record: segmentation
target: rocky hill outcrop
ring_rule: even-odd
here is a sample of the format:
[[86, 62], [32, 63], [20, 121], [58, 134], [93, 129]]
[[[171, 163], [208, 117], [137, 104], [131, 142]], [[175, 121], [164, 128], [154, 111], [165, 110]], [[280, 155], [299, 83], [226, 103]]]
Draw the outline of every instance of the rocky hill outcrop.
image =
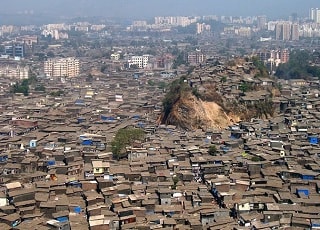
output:
[[[218, 129], [222, 129], [229, 126], [234, 122], [238, 120], [237, 116], [232, 115], [229, 111], [225, 111], [227, 110], [218, 104], [221, 103], [221, 99], [218, 94], [214, 95], [216, 100], [212, 99], [213, 94], [208, 95], [205, 93], [199, 93], [196, 88], [192, 88], [189, 81], [182, 79], [174, 81], [164, 100], [164, 110], [159, 120], [162, 123], [175, 125], [185, 129], [192, 130], [200, 128], [205, 129], [211, 128]], [[211, 100], [204, 99], [210, 96]]]
[[163, 123], [172, 124], [176, 125], [183, 128], [191, 130], [199, 128], [210, 128], [221, 129], [226, 127], [232, 124], [234, 117], [229, 116], [217, 103], [213, 102], [203, 101], [195, 96], [191, 92], [187, 92], [174, 103], [170, 112], [165, 118], [164, 113], [162, 119]]
[[163, 111], [159, 119], [159, 123], [166, 124], [175, 125], [184, 129], [192, 130], [197, 129], [223, 129], [240, 120], [249, 120], [252, 118], [267, 118], [273, 116], [274, 108], [272, 98], [276, 95], [274, 86], [275, 82], [270, 78], [266, 77], [265, 71], [259, 64], [257, 68], [252, 62], [244, 62], [234, 66], [220, 65], [212, 67], [207, 67], [197, 68], [187, 75], [173, 81], [168, 89], [165, 97], [163, 101]]

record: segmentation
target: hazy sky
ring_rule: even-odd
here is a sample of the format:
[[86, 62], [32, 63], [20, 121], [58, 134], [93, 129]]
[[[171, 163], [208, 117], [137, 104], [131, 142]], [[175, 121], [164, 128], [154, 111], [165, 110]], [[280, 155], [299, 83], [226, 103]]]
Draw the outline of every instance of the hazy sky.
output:
[[1, 4], [0, 13], [14, 13], [33, 10], [36, 15], [40, 13], [61, 16], [103, 16], [107, 17], [138, 18], [152, 17], [156, 15], [208, 15], [212, 14], [241, 16], [254, 15], [266, 15], [270, 17], [281, 17], [286, 18], [291, 14], [295, 12], [300, 16], [308, 16], [309, 7], [320, 7], [320, 0], [1, 0]]

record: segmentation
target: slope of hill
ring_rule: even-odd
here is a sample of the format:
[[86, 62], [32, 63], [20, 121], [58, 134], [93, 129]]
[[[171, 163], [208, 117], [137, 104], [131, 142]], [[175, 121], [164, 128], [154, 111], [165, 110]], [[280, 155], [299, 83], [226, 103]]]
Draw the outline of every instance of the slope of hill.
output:
[[[209, 128], [222, 129], [230, 125], [233, 121], [238, 121], [237, 117], [229, 113], [218, 104], [220, 102], [221, 104], [221, 99], [216, 94], [216, 100], [202, 100], [195, 88], [192, 88], [184, 78], [173, 81], [164, 101], [164, 110], [160, 118], [160, 122], [166, 124], [171, 124], [176, 125], [182, 128], [191, 130], [201, 128]], [[201, 96], [207, 97], [207, 95], [203, 94]]]
[[[237, 59], [237, 63], [231, 66], [219, 66], [200, 68], [195, 69], [187, 75], [173, 81], [170, 86], [163, 101], [163, 111], [158, 123], [175, 125], [181, 128], [190, 130], [199, 129], [223, 129], [241, 120], [249, 120], [252, 118], [267, 118], [273, 116], [274, 112], [272, 98], [275, 94], [275, 89], [272, 85], [265, 87], [261, 82], [269, 81], [273, 82], [272, 78], [268, 78], [268, 73], [261, 66], [251, 62], [241, 62]], [[228, 94], [232, 91], [232, 95]]]
[[173, 106], [171, 111], [166, 118], [164, 122], [170, 124], [174, 124], [180, 127], [191, 130], [199, 128], [212, 128], [221, 129], [226, 127], [232, 124], [233, 119], [226, 114], [226, 113], [217, 103], [213, 102], [203, 101], [195, 96], [191, 92], [187, 92], [180, 98], [176, 102]]

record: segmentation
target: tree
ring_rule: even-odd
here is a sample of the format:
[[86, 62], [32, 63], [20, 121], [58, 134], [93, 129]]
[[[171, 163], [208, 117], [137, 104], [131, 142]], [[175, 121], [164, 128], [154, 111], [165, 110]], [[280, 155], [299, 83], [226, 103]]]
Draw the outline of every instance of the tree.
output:
[[317, 58], [317, 54], [313, 53], [312, 54], [309, 52], [305, 50], [298, 50], [291, 52], [289, 60], [287, 63], [280, 64], [276, 70], [276, 71], [275, 75], [280, 78], [289, 79], [301, 78], [316, 77], [320, 78], [320, 67], [310, 64], [313, 63]]
[[140, 140], [140, 141], [144, 140], [145, 134], [143, 130], [139, 128], [136, 128], [131, 127], [127, 128], [119, 129], [111, 143], [111, 150], [113, 154], [114, 157], [119, 160], [121, 158], [126, 156], [125, 147], [130, 146], [135, 141]]
[[188, 75], [189, 75], [194, 71], [195, 67], [196, 66], [189, 66], [188, 70], [187, 71]]
[[249, 87], [248, 83], [244, 82], [240, 84], [239, 88], [243, 93], [248, 91], [249, 89]]
[[251, 159], [252, 161], [257, 162], [261, 161], [261, 158], [258, 156], [253, 156]]
[[36, 84], [38, 81], [36, 74], [32, 71], [30, 69], [29, 74], [29, 75], [28, 79], [26, 79], [28, 84], [30, 85], [31, 84]]
[[47, 54], [47, 57], [51, 58], [55, 57], [55, 55], [53, 51], [49, 51]]
[[186, 81], [186, 77], [184, 76], [183, 76], [179, 78], [181, 79], [177, 79], [172, 82], [171, 83], [165, 96], [163, 100], [163, 109], [164, 113], [163, 114], [162, 123], [166, 123], [166, 121], [174, 105], [180, 98], [183, 95], [187, 92], [189, 92], [192, 90]]
[[164, 81], [160, 81], [159, 83], [158, 81], [158, 88], [161, 89], [165, 89], [166, 87], [166, 83]]
[[254, 76], [258, 78], [261, 77], [268, 77], [269, 75], [268, 71], [266, 67], [258, 58], [259, 57], [252, 57], [252, 61], [254, 66], [256, 67], [258, 71], [256, 75]]
[[139, 69], [139, 68], [137, 64], [132, 64], [131, 66], [130, 64], [130, 69], [137, 70], [135, 69]]
[[25, 96], [28, 96], [29, 94], [29, 83], [28, 79], [25, 79], [20, 83], [21, 82], [17, 82], [12, 86], [11, 91], [13, 93], [21, 93]]
[[46, 54], [42, 52], [40, 53], [35, 53], [34, 55], [38, 57], [38, 61], [44, 61], [46, 58]]
[[231, 60], [227, 62], [227, 65], [232, 67], [236, 66], [236, 64], [235, 60]]
[[224, 76], [220, 79], [221, 83], [225, 83], [227, 81], [227, 77], [225, 76]]
[[173, 63], [172, 69], [173, 67], [173, 69], [177, 69], [177, 67], [184, 64], [185, 65], [187, 65], [187, 63], [185, 59], [185, 53], [183, 52], [179, 52]]
[[58, 97], [64, 94], [64, 91], [60, 90], [56, 91], [54, 91], [50, 92], [50, 96], [57, 97]]
[[[197, 24], [195, 23], [193, 23], [187, 26], [179, 26], [175, 28], [176, 32], [180, 34], [195, 34], [197, 30], [196, 31], [197, 27], [196, 28]], [[192, 44], [197, 44], [197, 41], [193, 38], [189, 36], [185, 39]]]
[[38, 85], [37, 85], [34, 90], [37, 91], [45, 92], [45, 86], [42, 84]]
[[107, 71], [108, 66], [106, 65], [102, 65], [100, 69], [100, 70], [103, 74], [106, 69]]
[[149, 84], [147, 85], [154, 86], [155, 84], [155, 82], [153, 80], [149, 79], [147, 83]]
[[25, 96], [28, 96], [29, 94], [29, 87], [24, 85], [22, 85], [18, 83], [17, 83], [15, 84], [14, 84], [11, 90], [11, 92], [16, 93], [21, 93]]
[[200, 99], [202, 95], [201, 94], [196, 87], [194, 88], [192, 88], [192, 93], [195, 97], [199, 99], [199, 97]]
[[236, 51], [238, 51], [242, 57], [243, 56], [246, 54], [246, 50], [243, 48], [236, 48]]
[[212, 156], [216, 156], [217, 152], [217, 149], [215, 145], [211, 145], [208, 150], [208, 153]]
[[177, 185], [177, 184], [179, 181], [179, 180], [178, 176], [174, 175], [172, 178], [173, 182], [173, 186], [172, 184], [171, 189], [176, 189]]
[[90, 72], [86, 78], [86, 82], [92, 82], [93, 80], [94, 79], [92, 74]]

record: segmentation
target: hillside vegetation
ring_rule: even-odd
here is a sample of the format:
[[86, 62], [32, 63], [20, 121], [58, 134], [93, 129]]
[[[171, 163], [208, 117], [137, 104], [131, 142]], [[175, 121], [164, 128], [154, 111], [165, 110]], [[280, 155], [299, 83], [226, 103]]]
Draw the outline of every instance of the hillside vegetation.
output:
[[309, 77], [315, 77], [320, 78], [320, 67], [313, 64], [316, 60], [317, 59], [319, 59], [320, 54], [318, 53], [313, 53], [303, 50], [299, 51], [295, 51], [291, 52], [290, 57], [288, 62], [283, 64], [280, 64], [276, 71], [276, 76], [280, 78], [287, 79], [298, 79], [302, 78], [305, 79]]
[[[227, 81], [233, 78], [227, 75], [219, 75], [209, 74], [205, 81], [202, 81], [200, 76], [203, 69], [199, 68], [187, 75], [173, 81], [169, 86], [163, 102], [163, 111], [159, 119], [159, 123], [175, 125], [181, 128], [189, 130], [199, 129], [223, 129], [240, 120], [249, 120], [252, 118], [271, 118], [274, 114], [274, 107], [271, 96], [275, 95], [276, 88], [265, 89], [259, 89], [259, 86], [254, 86], [241, 79], [241, 75], [238, 76], [238, 83], [233, 83], [238, 89], [238, 96], [235, 96], [233, 100], [227, 100], [224, 95], [228, 95], [225, 90], [228, 86]], [[260, 66], [258, 61], [251, 66], [252, 70], [246, 70], [253, 79], [257, 79], [261, 77], [265, 78], [269, 76], [264, 67]], [[269, 96], [262, 100], [257, 100], [250, 103], [246, 103], [240, 99], [247, 94], [258, 92], [260, 90], [264, 92], [269, 91]], [[231, 66], [225, 66], [226, 72], [230, 72]], [[238, 64], [234, 63], [232, 68], [236, 68]]]

